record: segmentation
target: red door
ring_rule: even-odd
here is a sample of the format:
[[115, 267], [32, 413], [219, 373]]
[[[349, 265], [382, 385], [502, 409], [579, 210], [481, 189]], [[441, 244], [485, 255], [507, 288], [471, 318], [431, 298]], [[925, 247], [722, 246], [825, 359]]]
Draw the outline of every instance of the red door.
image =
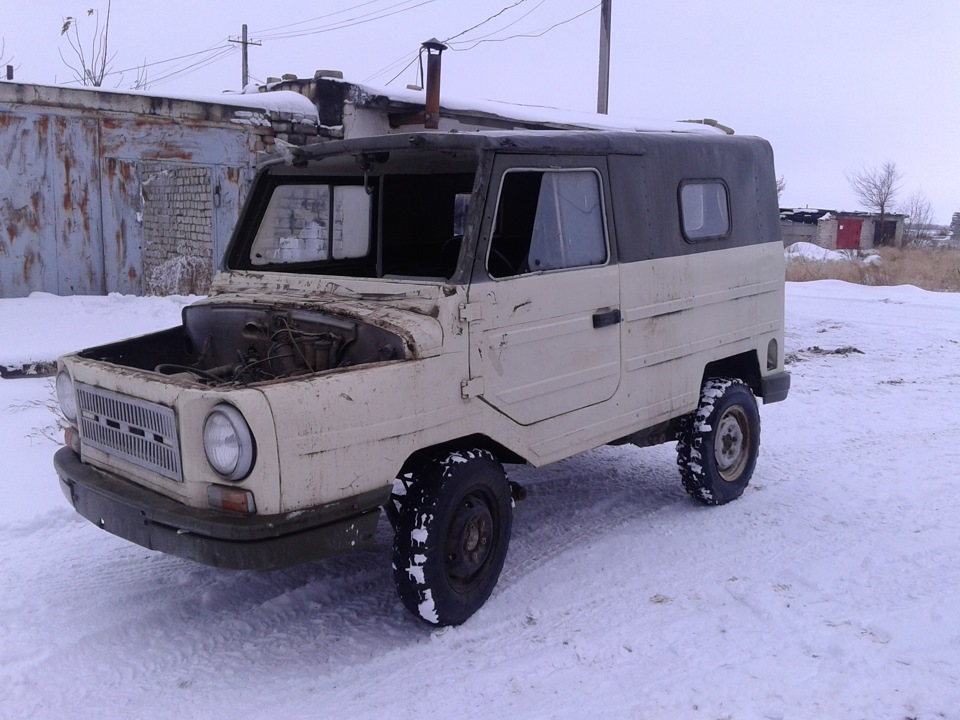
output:
[[863, 219], [853, 219], [847, 218], [838, 220], [838, 224], [836, 249], [859, 249]]

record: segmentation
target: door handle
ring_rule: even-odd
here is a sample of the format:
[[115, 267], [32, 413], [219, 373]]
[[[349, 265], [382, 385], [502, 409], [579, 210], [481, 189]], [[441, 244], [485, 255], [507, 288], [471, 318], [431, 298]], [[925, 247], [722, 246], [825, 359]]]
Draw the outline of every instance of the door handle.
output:
[[613, 309], [613, 310], [598, 312], [594, 313], [592, 317], [593, 325], [595, 329], [618, 324], [621, 322], [621, 314], [619, 309]]

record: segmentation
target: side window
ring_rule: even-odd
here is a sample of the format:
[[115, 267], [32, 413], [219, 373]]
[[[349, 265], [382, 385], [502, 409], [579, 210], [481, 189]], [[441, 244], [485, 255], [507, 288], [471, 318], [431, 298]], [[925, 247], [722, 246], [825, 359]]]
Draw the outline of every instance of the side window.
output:
[[607, 260], [607, 245], [605, 237], [599, 175], [593, 170], [553, 171], [527, 170], [510, 170], [503, 177], [487, 266], [489, 274], [495, 278], [574, 267], [604, 264]]
[[730, 229], [728, 196], [725, 184], [718, 180], [686, 181], [681, 185], [679, 196], [683, 234], [688, 241], [694, 241], [724, 237], [728, 234]]
[[368, 253], [370, 240], [370, 200], [362, 186], [334, 186], [323, 184], [288, 184], [278, 186], [273, 192], [250, 251], [250, 263], [255, 266], [288, 263], [300, 263], [362, 257]]

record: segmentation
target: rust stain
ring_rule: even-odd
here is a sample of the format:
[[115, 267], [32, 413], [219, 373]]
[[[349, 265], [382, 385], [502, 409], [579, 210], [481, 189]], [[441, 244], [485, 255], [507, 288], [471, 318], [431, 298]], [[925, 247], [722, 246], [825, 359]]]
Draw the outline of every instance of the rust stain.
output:
[[125, 258], [126, 255], [125, 250], [126, 223], [125, 218], [121, 218], [119, 228], [115, 235], [115, 241], [117, 256], [119, 258]]
[[36, 254], [32, 248], [28, 248], [24, 254], [23, 275], [25, 282], [29, 286], [31, 282], [31, 278], [36, 260]]
[[152, 160], [171, 159], [175, 159], [190, 162], [193, 158], [193, 153], [185, 150], [180, 147], [168, 144], [160, 144], [155, 147], [153, 151], [144, 154], [143, 158]]
[[7, 231], [11, 238], [11, 241], [23, 232], [38, 233], [40, 228], [40, 196], [39, 192], [34, 192], [31, 197], [31, 205], [18, 208], [10, 208], [7, 214], [8, 218]]
[[63, 157], [63, 164], [65, 176], [63, 200], [63, 206], [65, 210], [70, 211], [72, 208], [72, 199], [70, 189], [71, 181], [72, 159], [68, 154]]
[[45, 145], [49, 134], [50, 117], [45, 115], [39, 118], [37, 125], [38, 144], [42, 149]]
[[5, 112], [0, 112], [0, 128], [7, 128], [13, 124], [14, 118], [12, 114]]
[[135, 281], [137, 278], [137, 273], [135, 268], [131, 266], [128, 271], [128, 277], [131, 281]]
[[115, 119], [104, 118], [100, 120], [100, 122], [102, 127], [106, 129], [113, 130], [119, 129], [121, 127], [121, 123]]
[[[16, 224], [11, 222], [6, 227], [10, 245], [12, 246], [19, 234], [19, 229]], [[5, 246], [2, 246], [4, 249], [5, 251]]]
[[238, 183], [240, 176], [240, 169], [235, 167], [227, 167], [226, 171], [226, 175], [228, 182], [233, 183]]
[[120, 166], [121, 177], [125, 181], [130, 181], [132, 178], [132, 169], [130, 163], [125, 163]]
[[84, 186], [80, 205], [80, 209], [83, 219], [83, 224], [85, 235], [90, 236], [90, 215], [88, 211], [89, 201], [89, 186]]

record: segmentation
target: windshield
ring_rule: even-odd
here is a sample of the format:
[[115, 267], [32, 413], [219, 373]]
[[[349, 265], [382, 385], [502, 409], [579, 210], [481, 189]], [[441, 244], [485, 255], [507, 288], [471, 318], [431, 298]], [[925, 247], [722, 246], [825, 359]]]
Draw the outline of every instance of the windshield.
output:
[[[335, 162], [319, 162], [304, 169], [279, 166], [261, 177], [226, 262], [229, 269], [259, 269], [287, 272], [375, 278], [383, 277], [448, 279], [456, 272], [463, 236], [468, 229], [478, 160], [477, 155], [406, 153], [394, 151], [373, 162], [359, 162], [353, 158], [337, 156]], [[320, 170], [332, 170], [334, 174], [321, 174]]]
[[363, 187], [322, 184], [290, 184], [278, 186], [272, 195], [251, 247], [249, 261], [255, 266], [283, 263], [321, 262], [363, 257], [369, 253], [370, 240], [371, 199]]

